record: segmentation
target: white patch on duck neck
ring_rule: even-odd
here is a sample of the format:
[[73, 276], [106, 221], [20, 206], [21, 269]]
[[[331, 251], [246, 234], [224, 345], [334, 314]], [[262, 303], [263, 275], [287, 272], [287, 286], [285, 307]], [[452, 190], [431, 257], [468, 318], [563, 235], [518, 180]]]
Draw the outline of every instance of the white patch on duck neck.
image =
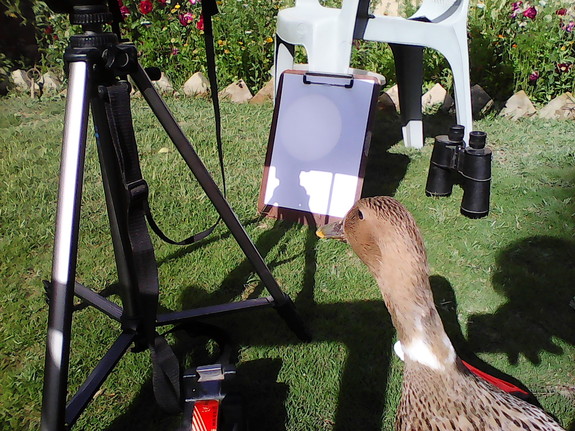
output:
[[402, 349], [406, 359], [416, 362], [436, 370], [441, 370], [445, 367], [443, 365], [437, 356], [431, 349], [424, 339], [420, 338], [416, 338], [406, 345], [402, 345]]
[[[446, 365], [454, 363], [456, 358], [455, 350], [446, 334], [443, 334], [442, 340], [445, 345], [440, 348], [444, 348], [447, 354], [446, 358], [442, 359], [434, 352], [428, 341], [423, 335], [421, 331], [417, 331], [420, 333], [411, 340], [407, 345], [401, 344], [393, 347], [397, 350], [395, 351], [401, 350], [405, 358], [439, 371], [444, 370]], [[416, 325], [421, 330], [421, 325], [419, 320]], [[402, 356], [398, 354], [403, 361], [404, 359]]]

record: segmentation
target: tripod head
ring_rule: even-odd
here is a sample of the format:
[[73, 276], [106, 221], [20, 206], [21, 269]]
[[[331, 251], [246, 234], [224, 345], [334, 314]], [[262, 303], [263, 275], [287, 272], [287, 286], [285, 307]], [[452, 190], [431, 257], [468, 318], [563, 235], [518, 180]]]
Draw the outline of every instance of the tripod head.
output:
[[108, 5], [106, 0], [81, 0], [77, 1], [67, 0], [44, 0], [51, 10], [57, 13], [65, 13], [71, 15], [77, 13], [95, 13], [102, 12], [104, 8], [107, 12]]
[[119, 25], [123, 20], [117, 0], [44, 0], [51, 10], [57, 13], [64, 13], [69, 15], [71, 24], [81, 25], [86, 30], [90, 30], [101, 31], [101, 26], [105, 24], [112, 24], [114, 32], [119, 36]]

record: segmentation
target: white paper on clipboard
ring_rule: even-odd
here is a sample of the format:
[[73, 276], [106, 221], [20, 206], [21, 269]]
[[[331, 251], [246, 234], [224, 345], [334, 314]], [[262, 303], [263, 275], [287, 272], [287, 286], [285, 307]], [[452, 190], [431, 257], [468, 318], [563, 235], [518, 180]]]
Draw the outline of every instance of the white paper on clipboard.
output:
[[321, 224], [342, 218], [360, 196], [365, 162], [370, 138], [370, 122], [380, 87], [378, 78], [365, 75], [330, 75], [288, 70], [283, 74], [280, 81], [264, 169], [264, 173], [258, 206], [260, 211], [272, 217], [299, 221], [310, 225]]

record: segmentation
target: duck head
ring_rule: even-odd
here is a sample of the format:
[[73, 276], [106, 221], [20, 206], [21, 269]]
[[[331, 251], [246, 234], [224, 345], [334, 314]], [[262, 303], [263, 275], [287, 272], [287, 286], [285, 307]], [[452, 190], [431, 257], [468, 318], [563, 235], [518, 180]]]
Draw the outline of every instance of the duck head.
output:
[[361, 260], [367, 265], [377, 282], [407, 358], [436, 369], [443, 369], [445, 365], [453, 363], [455, 356], [452, 346], [445, 333], [434, 303], [429, 281], [429, 272], [423, 238], [412, 215], [400, 202], [391, 197], [382, 196], [361, 199], [351, 208], [342, 220], [319, 228], [317, 232], [318, 237], [343, 240], [348, 243]]
[[428, 272], [426, 254], [423, 240], [415, 221], [409, 211], [398, 201], [393, 198], [384, 196], [361, 199], [351, 208], [342, 220], [320, 227], [317, 231], [317, 235], [322, 238], [336, 239], [348, 242], [358, 256], [368, 267], [376, 278], [394, 269], [400, 270], [404, 269], [411, 274], [420, 273], [426, 277]]

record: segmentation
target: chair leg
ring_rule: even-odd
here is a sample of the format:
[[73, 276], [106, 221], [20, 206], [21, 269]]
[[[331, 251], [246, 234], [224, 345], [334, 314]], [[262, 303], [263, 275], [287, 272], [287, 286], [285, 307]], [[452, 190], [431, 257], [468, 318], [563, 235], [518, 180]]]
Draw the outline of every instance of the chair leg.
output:
[[423, 147], [423, 128], [421, 102], [422, 95], [423, 73], [423, 47], [395, 44], [390, 44], [394, 56], [401, 116], [404, 141], [405, 147], [410, 147], [419, 148]]
[[294, 45], [288, 43], [284, 41], [276, 34], [275, 47], [274, 76], [274, 101], [277, 91], [281, 74], [284, 71], [293, 67], [294, 63], [294, 57], [295, 49]]

